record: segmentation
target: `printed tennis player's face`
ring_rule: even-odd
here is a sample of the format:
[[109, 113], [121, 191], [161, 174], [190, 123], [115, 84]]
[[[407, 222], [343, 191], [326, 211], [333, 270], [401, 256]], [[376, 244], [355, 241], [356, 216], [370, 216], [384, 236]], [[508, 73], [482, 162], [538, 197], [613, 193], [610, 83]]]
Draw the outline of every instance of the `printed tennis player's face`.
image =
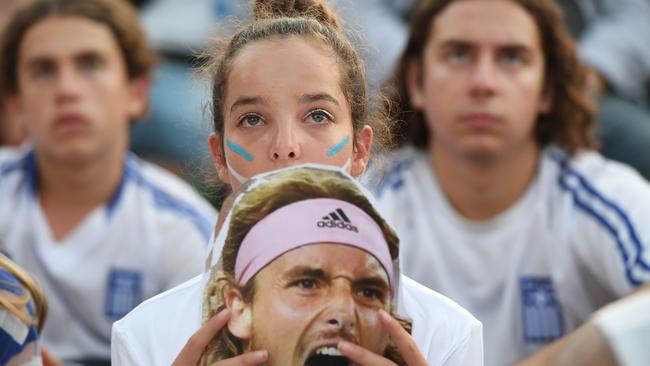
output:
[[210, 144], [218, 174], [222, 181], [238, 187], [242, 178], [247, 179], [257, 174], [288, 166], [304, 163], [317, 163], [339, 166], [349, 166], [348, 171], [353, 175], [360, 175], [365, 168], [372, 139], [372, 129], [367, 125], [355, 136], [353, 132], [350, 107], [341, 88], [340, 66], [333, 54], [318, 42], [297, 37], [258, 41], [246, 46], [234, 59], [227, 81], [223, 108], [224, 128], [223, 136], [211, 135]]
[[383, 354], [388, 342], [388, 336], [381, 326], [378, 317], [378, 309], [389, 310], [390, 294], [386, 272], [375, 258], [362, 250], [344, 245], [324, 243], [300, 247], [284, 254], [272, 262], [255, 276], [255, 294], [252, 304], [233, 308], [233, 318], [229, 327], [233, 334], [249, 340], [248, 349], [266, 349], [269, 353], [268, 365], [274, 366], [335, 365], [347, 365], [346, 360], [337, 352], [337, 343], [341, 340], [351, 341], [378, 354]]

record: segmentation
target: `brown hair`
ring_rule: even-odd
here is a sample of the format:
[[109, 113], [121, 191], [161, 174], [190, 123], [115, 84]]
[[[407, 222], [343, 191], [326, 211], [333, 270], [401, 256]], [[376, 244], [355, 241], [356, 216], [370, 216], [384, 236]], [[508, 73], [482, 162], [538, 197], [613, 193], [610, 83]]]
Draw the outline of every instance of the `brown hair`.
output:
[[320, 0], [256, 0], [254, 7], [254, 21], [237, 32], [230, 41], [224, 44], [217, 43], [211, 52], [207, 56], [208, 62], [202, 69], [210, 76], [212, 87], [211, 112], [215, 131], [223, 135], [224, 124], [223, 113], [226, 85], [234, 59], [247, 45], [257, 41], [276, 38], [287, 38], [293, 36], [318, 40], [329, 48], [338, 61], [341, 77], [341, 88], [351, 110], [353, 130], [358, 133], [366, 123], [372, 127], [374, 134], [373, 150], [377, 151], [390, 143], [390, 131], [386, 124], [387, 119], [380, 113], [370, 116], [364, 69], [361, 59], [349, 40], [342, 32], [340, 23], [335, 14]]
[[[36, 325], [39, 332], [41, 331], [45, 322], [47, 310], [47, 302], [43, 294], [39, 288], [29, 276], [19, 267], [2, 254], [0, 254], [0, 270], [6, 271], [11, 275], [16, 278], [20, 285], [13, 282], [6, 282], [3, 280], [5, 286], [15, 287], [17, 291], [16, 295], [5, 293], [0, 294], [0, 307], [4, 308], [10, 313], [20, 319], [23, 323], [31, 325]], [[34, 314], [32, 315], [27, 311], [27, 307], [31, 302], [34, 307]]]
[[[588, 70], [577, 58], [575, 43], [566, 30], [560, 9], [552, 0], [511, 0], [523, 7], [533, 17], [541, 37], [546, 67], [546, 87], [550, 88], [553, 98], [551, 111], [547, 114], [539, 115], [535, 127], [535, 135], [540, 146], [557, 144], [573, 155], [579, 148], [595, 148], [597, 145], [593, 135], [594, 128], [595, 106], [588, 94], [587, 83]], [[412, 15], [408, 41], [389, 86], [390, 102], [384, 103], [384, 109], [397, 121], [394, 132], [399, 146], [410, 144], [423, 149], [428, 148], [431, 133], [428, 128], [423, 112], [413, 110], [410, 104], [406, 77], [409, 63], [413, 61], [422, 62], [424, 49], [429, 39], [433, 22], [439, 13], [455, 0], [423, 0]]]
[[[295, 202], [309, 199], [326, 197], [346, 201], [362, 209], [376, 221], [386, 238], [392, 258], [397, 259], [399, 239], [393, 230], [378, 213], [364, 194], [353, 181], [338, 172], [321, 170], [312, 168], [300, 168], [274, 174], [265, 182], [246, 192], [233, 208], [230, 223], [221, 256], [222, 271], [213, 271], [206, 293], [206, 301], [210, 309], [205, 318], [209, 318], [225, 308], [224, 295], [226, 290], [233, 287], [239, 289], [245, 302], [252, 303], [255, 292], [255, 280], [249, 282], [241, 288], [237, 286], [234, 277], [235, 263], [240, 246], [244, 238], [254, 225], [275, 210]], [[215, 361], [233, 357], [243, 353], [242, 341], [230, 334], [226, 326], [215, 338], [207, 348], [203, 358], [204, 365], [208, 365]], [[390, 344], [383, 355], [401, 365], [405, 364], [394, 345]], [[410, 332], [410, 323], [401, 320], [402, 325]]]
[[22, 40], [27, 31], [38, 22], [51, 17], [58, 17], [69, 16], [86, 18], [104, 24], [109, 27], [119, 46], [125, 63], [129, 79], [144, 78], [150, 78], [151, 70], [156, 61], [156, 55], [147, 43], [144, 33], [139, 23], [137, 12], [127, 0], [34, 0], [19, 8], [6, 26], [0, 40], [0, 96], [18, 93], [17, 74], [18, 60]]

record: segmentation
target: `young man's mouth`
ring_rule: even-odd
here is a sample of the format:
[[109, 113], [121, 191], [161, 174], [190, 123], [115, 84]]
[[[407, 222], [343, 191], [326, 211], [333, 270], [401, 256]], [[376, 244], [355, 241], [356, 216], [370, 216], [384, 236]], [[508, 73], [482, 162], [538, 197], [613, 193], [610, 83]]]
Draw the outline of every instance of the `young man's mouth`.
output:
[[310, 355], [305, 362], [304, 366], [350, 366], [351, 362], [340, 353], [336, 346], [321, 346], [314, 350]]

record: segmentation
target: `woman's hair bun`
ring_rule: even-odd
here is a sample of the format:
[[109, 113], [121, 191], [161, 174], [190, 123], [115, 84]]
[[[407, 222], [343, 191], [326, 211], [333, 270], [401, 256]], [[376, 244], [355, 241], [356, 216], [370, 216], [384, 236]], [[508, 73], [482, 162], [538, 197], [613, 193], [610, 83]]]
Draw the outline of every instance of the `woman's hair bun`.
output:
[[315, 19], [321, 23], [328, 25], [336, 29], [340, 29], [340, 23], [334, 12], [325, 4], [324, 0], [255, 0], [253, 13], [256, 20], [286, 17], [302, 17]]

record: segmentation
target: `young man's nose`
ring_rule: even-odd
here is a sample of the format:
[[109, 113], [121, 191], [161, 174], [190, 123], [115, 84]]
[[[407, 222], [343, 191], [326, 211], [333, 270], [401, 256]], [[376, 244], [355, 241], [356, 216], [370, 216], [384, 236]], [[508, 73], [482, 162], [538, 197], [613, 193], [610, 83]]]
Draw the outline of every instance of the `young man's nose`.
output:
[[295, 129], [290, 123], [283, 124], [278, 125], [276, 133], [275, 139], [270, 150], [270, 158], [274, 161], [290, 161], [297, 160], [300, 156], [301, 151], [300, 146]]
[[354, 334], [357, 326], [357, 322], [356, 305], [351, 291], [349, 287], [345, 288], [334, 289], [330, 295], [330, 299], [325, 312], [325, 316], [326, 326], [332, 330]]
[[476, 61], [471, 71], [470, 80], [470, 91], [473, 96], [480, 98], [488, 97], [494, 94], [496, 90], [499, 76], [498, 73], [498, 66], [495, 60], [491, 54], [482, 54]]
[[56, 89], [57, 101], [61, 102], [66, 100], [73, 99], [79, 96], [81, 84], [81, 78], [78, 74], [74, 69], [66, 67], [62, 67], [57, 70], [56, 81]]

